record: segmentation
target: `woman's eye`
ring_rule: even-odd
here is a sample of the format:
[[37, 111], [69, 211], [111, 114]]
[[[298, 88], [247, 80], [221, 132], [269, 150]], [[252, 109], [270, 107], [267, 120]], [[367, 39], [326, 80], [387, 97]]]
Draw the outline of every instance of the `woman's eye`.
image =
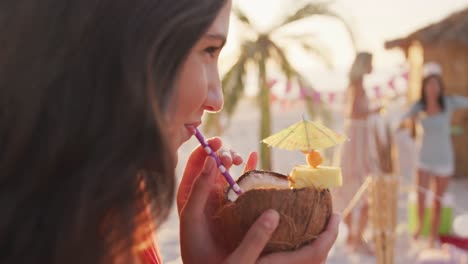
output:
[[219, 47], [216, 47], [212, 46], [214, 47], [209, 47], [205, 49], [205, 51], [209, 56], [213, 58], [216, 57], [218, 50], [219, 52]]

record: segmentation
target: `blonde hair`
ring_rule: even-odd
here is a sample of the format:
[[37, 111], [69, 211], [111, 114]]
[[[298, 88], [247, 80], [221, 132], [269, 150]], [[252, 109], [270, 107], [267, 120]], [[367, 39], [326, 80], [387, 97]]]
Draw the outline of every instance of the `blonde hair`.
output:
[[362, 79], [363, 75], [367, 73], [368, 69], [372, 62], [372, 54], [368, 52], [359, 52], [356, 56], [349, 73], [349, 79], [350, 83], [354, 83], [354, 82]]

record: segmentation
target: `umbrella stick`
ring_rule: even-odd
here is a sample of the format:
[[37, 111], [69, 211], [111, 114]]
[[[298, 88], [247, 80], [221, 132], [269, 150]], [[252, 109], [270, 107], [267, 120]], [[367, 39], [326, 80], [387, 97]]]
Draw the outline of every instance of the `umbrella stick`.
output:
[[357, 204], [364, 193], [368, 187], [371, 181], [371, 177], [367, 177], [367, 178], [363, 184], [360, 187], [356, 193], [351, 200], [347, 207], [343, 210], [342, 215], [343, 218], [346, 218], [347, 216], [353, 209]]

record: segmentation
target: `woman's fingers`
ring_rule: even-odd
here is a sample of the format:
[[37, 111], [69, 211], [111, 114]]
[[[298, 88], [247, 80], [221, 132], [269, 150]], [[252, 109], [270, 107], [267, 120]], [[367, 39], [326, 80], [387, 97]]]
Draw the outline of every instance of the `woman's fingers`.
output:
[[338, 234], [339, 229], [338, 229], [340, 221], [340, 217], [339, 215], [334, 213], [330, 218], [329, 222], [325, 231], [321, 233], [317, 239], [313, 242], [315, 250], [318, 252], [323, 252], [328, 254], [329, 250], [331, 249], [335, 242]]
[[[244, 169], [242, 173], [244, 173], [251, 170], [255, 170], [257, 166], [258, 160], [258, 156], [257, 152], [251, 152], [248, 157]], [[227, 183], [223, 176], [219, 174], [217, 177], [216, 184], [218, 186], [217, 191], [223, 190], [226, 187]], [[238, 164], [242, 163], [242, 159], [239, 155], [240, 163]], [[236, 159], [234, 159], [234, 163], [236, 166], [238, 162], [235, 162]], [[236, 153], [233, 155], [237, 155], [237, 153], [233, 151], [230, 152], [232, 153]]]
[[243, 173], [247, 172], [248, 171], [255, 170], [257, 168], [258, 160], [258, 153], [256, 152], [251, 152], [248, 157]]
[[226, 167], [228, 170], [232, 165], [232, 159], [233, 161], [230, 151], [224, 149], [220, 149], [217, 154], [220, 160], [224, 167]]
[[[200, 145], [193, 151], [189, 158], [182, 178], [178, 189], [177, 198], [177, 203], [179, 214], [185, 203], [193, 183], [200, 173], [203, 164], [207, 155], [203, 147]], [[239, 165], [243, 163], [243, 158], [235, 151], [221, 148], [223, 142], [218, 138], [213, 138], [208, 140], [208, 143], [212, 149], [217, 154], [219, 159], [225, 168], [228, 170], [234, 165]], [[251, 153], [248, 159], [245, 170], [250, 170], [255, 169], [258, 158], [256, 153]], [[223, 176], [219, 174], [216, 181], [217, 190], [226, 186], [226, 182]]]
[[[207, 157], [202, 170], [200, 174], [193, 183], [190, 193], [180, 213], [180, 243], [182, 260], [187, 263], [198, 263], [192, 260], [200, 261], [203, 263], [219, 263], [223, 256], [214, 251], [216, 247], [214, 243], [211, 239], [210, 227], [205, 214], [211, 192], [217, 172], [215, 160], [211, 157]], [[205, 262], [203, 258], [207, 259]]]
[[231, 153], [233, 161], [233, 165], [239, 165], [243, 163], [243, 159], [241, 155], [240, 155], [235, 151], [231, 150]]
[[[184, 205], [190, 191], [195, 180], [200, 174], [203, 165], [207, 156], [206, 152], [200, 144], [198, 147], [194, 149], [187, 162], [187, 164], [177, 192], [177, 204], [179, 213]], [[217, 150], [221, 147], [222, 143], [221, 139], [218, 138], [208, 139], [208, 143], [213, 150]]]
[[264, 212], [250, 228], [241, 242], [237, 249], [230, 255], [226, 261], [226, 263], [256, 263], [261, 253], [271, 237], [279, 222], [279, 215], [277, 211], [272, 210], [268, 210]]
[[[203, 164], [207, 155], [206, 151], [202, 145], [198, 145], [192, 152], [187, 162], [187, 165], [185, 169], [185, 172], [191, 172], [195, 170], [200, 170], [201, 168], [201, 164]], [[214, 138], [207, 140], [207, 142], [211, 149], [216, 152], [217, 151], [221, 148], [222, 144], [222, 142], [220, 138]], [[184, 176], [186, 176], [186, 173], [184, 173]]]
[[211, 193], [217, 172], [215, 160], [211, 157], [207, 157], [204, 163], [204, 165], [199, 177], [195, 180], [193, 184], [189, 195], [182, 210], [185, 215], [190, 215], [191, 220], [196, 224], [196, 220], [203, 216], [209, 194]]
[[317, 264], [325, 262], [328, 256], [328, 254], [334, 243], [337, 237], [338, 233], [338, 227], [340, 220], [339, 214], [332, 214], [328, 224], [326, 230], [321, 233], [318, 238], [308, 245], [304, 246], [296, 251], [280, 253], [276, 253], [268, 255], [260, 259], [258, 263], [267, 263], [271, 264], [280, 263], [300, 263]]
[[242, 164], [243, 160], [243, 158], [235, 151], [234, 150], [220, 149], [218, 152], [218, 156], [220, 160], [224, 167], [225, 167], [228, 169], [233, 165], [238, 165]]

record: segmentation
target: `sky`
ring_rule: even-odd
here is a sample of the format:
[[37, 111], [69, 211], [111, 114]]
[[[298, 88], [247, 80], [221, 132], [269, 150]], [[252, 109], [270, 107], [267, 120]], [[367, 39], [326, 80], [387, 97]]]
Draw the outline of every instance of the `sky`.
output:
[[[374, 71], [378, 74], [384, 72], [388, 74], [396, 70], [405, 62], [403, 53], [399, 50], [385, 50], [384, 45], [385, 41], [403, 37], [429, 24], [437, 22], [456, 11], [468, 7], [468, 0], [335, 0], [331, 7], [344, 18], [352, 28], [356, 38], [357, 50], [371, 51], [374, 55]], [[334, 70], [328, 70], [311, 57], [305, 58], [294, 51], [290, 51], [291, 59], [296, 67], [300, 69], [302, 73], [321, 76], [321, 78], [308, 78], [326, 90], [341, 89], [344, 81], [342, 78], [334, 78], [338, 73], [342, 75], [347, 71], [354, 57], [351, 42], [343, 26], [335, 20], [327, 18], [319, 17], [314, 19], [309, 19], [292, 28], [293, 32], [315, 34], [327, 47], [333, 58]], [[234, 0], [234, 4], [244, 11], [259, 29], [266, 29], [281, 18], [293, 11], [294, 4], [298, 5], [307, 1], [293, 0]], [[231, 23], [231, 34], [224, 55], [228, 57], [235, 53], [236, 42], [241, 32], [235, 23]]]

